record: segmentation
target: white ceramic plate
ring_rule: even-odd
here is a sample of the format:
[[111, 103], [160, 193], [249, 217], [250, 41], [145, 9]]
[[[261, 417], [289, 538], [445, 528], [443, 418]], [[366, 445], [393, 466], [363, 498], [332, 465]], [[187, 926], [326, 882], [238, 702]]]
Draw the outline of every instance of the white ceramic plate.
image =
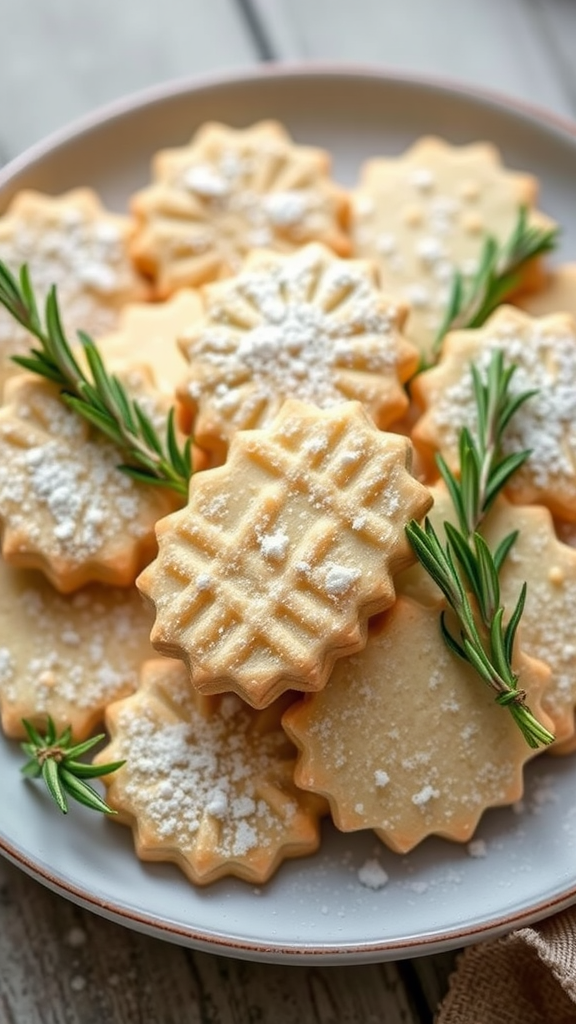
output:
[[[275, 961], [365, 962], [435, 952], [509, 930], [562, 908], [576, 899], [576, 765], [573, 759], [538, 758], [529, 768], [524, 811], [502, 810], [487, 813], [477, 836], [483, 856], [472, 856], [467, 848], [432, 839], [405, 858], [386, 851], [370, 832], [343, 836], [327, 825], [322, 850], [314, 857], [285, 864], [271, 882], [259, 890], [235, 880], [195, 890], [172, 865], [144, 865], [135, 858], [130, 831], [74, 806], [68, 818], [62, 819], [37, 785], [24, 783], [19, 774], [21, 757], [17, 744], [0, 744], [0, 848], [7, 857], [58, 892], [99, 913], [130, 926], [193, 947], [239, 957]], [[504, 101], [431, 82], [394, 78], [375, 72], [305, 69], [268, 71], [226, 80], [183, 83], [122, 102], [28, 152], [0, 173], [0, 209], [21, 186], [57, 192], [82, 184], [95, 186], [109, 205], [121, 211], [130, 192], [147, 182], [150, 155], [161, 146], [184, 144], [202, 121], [215, 118], [241, 127], [266, 116], [283, 120], [299, 142], [323, 145], [334, 153], [336, 177], [351, 185], [363, 158], [379, 153], [397, 153], [420, 134], [437, 133], [458, 144], [488, 138], [501, 148], [508, 165], [534, 172], [542, 181], [542, 207], [564, 225], [561, 257], [576, 259], [576, 129]], [[358, 872], [367, 859], [376, 857], [390, 880], [377, 892], [361, 885]]]

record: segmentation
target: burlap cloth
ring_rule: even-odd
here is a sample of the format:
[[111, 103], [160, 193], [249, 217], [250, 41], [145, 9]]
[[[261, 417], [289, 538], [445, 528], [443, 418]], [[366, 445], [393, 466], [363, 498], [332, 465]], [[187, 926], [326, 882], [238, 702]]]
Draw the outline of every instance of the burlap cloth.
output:
[[500, 939], [470, 947], [462, 953], [450, 982], [449, 991], [438, 1012], [435, 1024], [576, 1024], [576, 908], [571, 908], [533, 926], [518, 930]]

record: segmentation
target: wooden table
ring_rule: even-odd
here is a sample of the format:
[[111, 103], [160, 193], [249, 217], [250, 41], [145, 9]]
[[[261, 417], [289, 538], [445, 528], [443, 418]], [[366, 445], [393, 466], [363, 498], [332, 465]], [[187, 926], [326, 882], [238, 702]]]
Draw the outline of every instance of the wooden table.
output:
[[[570, 117], [576, 117], [576, 4], [571, 0], [317, 0], [165, 0], [154, 6], [141, 0], [101, 0], [95, 5], [76, 0], [21, 0], [4, 6], [0, 36], [0, 162], [6, 161], [49, 132], [102, 103], [142, 87], [180, 76], [253, 65], [260, 61], [313, 59], [378, 63], [388, 68], [435, 74], [494, 89]], [[330, 1022], [406, 1024], [429, 1021], [446, 988], [454, 957], [448, 954], [395, 963], [337, 968], [258, 965], [194, 952], [134, 933], [82, 910], [46, 890], [3, 860], [0, 864], [0, 1021], [21, 1024], [196, 1024]]]

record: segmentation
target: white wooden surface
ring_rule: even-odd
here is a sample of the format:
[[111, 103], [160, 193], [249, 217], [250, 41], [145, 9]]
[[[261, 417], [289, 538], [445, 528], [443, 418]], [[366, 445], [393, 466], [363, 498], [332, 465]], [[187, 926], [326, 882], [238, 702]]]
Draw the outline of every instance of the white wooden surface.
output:
[[[576, 117], [576, 0], [157, 0], [4, 0], [0, 36], [0, 162], [16, 155], [36, 140], [87, 111], [128, 92], [177, 77], [250, 65], [264, 59], [306, 59], [378, 63], [405, 71], [437, 75], [502, 92], [567, 116]], [[0, 1024], [114, 1024], [202, 1022], [220, 1024], [323, 1022], [330, 1024], [418, 1024], [428, 1020], [446, 987], [452, 956], [425, 958], [409, 963], [322, 970], [255, 965], [187, 951], [127, 931], [68, 904], [5, 863], [0, 863]]]
[[576, 114], [576, 101], [556, 58], [556, 37], [566, 46], [566, 63], [570, 64], [568, 35], [571, 31], [573, 54], [576, 42], [576, 7], [570, 0], [397, 0], [254, 0], [257, 11], [267, 27], [270, 41], [279, 58], [315, 58], [380, 63], [390, 68], [459, 79], [474, 85], [497, 90], [547, 107], [564, 114]]
[[33, 142], [84, 113], [118, 97], [169, 79], [254, 64], [259, 54], [240, 8], [231, 0], [97, 0], [3, 0], [0, 39], [0, 154], [5, 159], [15, 156]]

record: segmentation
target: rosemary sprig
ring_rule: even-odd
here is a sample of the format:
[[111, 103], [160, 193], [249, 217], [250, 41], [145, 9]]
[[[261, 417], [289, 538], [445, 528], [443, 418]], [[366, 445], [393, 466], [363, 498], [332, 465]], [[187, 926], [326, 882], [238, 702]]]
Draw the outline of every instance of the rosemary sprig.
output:
[[68, 796], [91, 809], [109, 814], [116, 813], [85, 780], [106, 775], [120, 768], [126, 762], [120, 761], [99, 765], [88, 764], [77, 760], [104, 738], [104, 734], [98, 735], [80, 743], [73, 743], [71, 727], [67, 727], [59, 736], [53, 719], [48, 716], [46, 732], [43, 737], [28, 720], [22, 719], [29, 740], [20, 744], [29, 759], [21, 769], [24, 776], [32, 779], [42, 777], [48, 791], [62, 813], [68, 813]]
[[49, 290], [45, 305], [44, 324], [41, 319], [27, 267], [22, 267], [17, 279], [0, 260], [0, 304], [37, 339], [40, 347], [32, 349], [30, 355], [13, 357], [13, 362], [61, 387], [61, 400], [124, 451], [128, 461], [117, 468], [141, 482], [170, 488], [186, 498], [192, 469], [190, 437], [180, 449], [176, 435], [173, 408], [167, 419], [165, 438], [161, 437], [152, 421], [137, 401], [130, 397], [119, 378], [108, 372], [96, 344], [85, 332], [77, 332], [88, 364], [89, 376], [80, 366], [64, 333], [55, 286]]
[[467, 284], [461, 271], [456, 270], [452, 282], [450, 295], [442, 321], [433, 342], [432, 353], [435, 362], [445, 336], [449, 330], [481, 327], [493, 311], [520, 283], [523, 270], [530, 261], [553, 250], [558, 243], [559, 227], [542, 228], [528, 223], [528, 211], [526, 207], [521, 207], [514, 227], [508, 239], [501, 246], [491, 234], [485, 237], [477, 272]]
[[502, 453], [503, 434], [513, 415], [535, 393], [529, 390], [511, 396], [509, 387], [516, 367], [504, 368], [502, 352], [497, 350], [492, 355], [484, 384], [476, 367], [471, 366], [477, 417], [477, 439], [467, 428], [461, 429], [459, 441], [459, 476], [452, 472], [442, 457], [438, 455], [437, 462], [455, 510], [458, 526], [443, 523], [447, 539], [444, 547], [428, 518], [423, 528], [413, 520], [406, 528], [408, 538], [419, 561], [443, 593], [458, 623], [459, 635], [455, 636], [449, 629], [445, 612], [441, 616], [442, 636], [450, 649], [474, 668], [486, 684], [496, 691], [496, 702], [507, 707], [531, 747], [548, 744], [555, 738], [538, 721], [527, 706], [525, 692], [518, 687], [518, 677], [512, 668], [513, 644], [526, 599], [526, 583], [522, 588], [514, 609], [504, 625], [505, 611], [500, 601], [499, 571], [517, 536], [514, 531], [503, 539], [493, 553], [478, 530], [488, 510], [510, 477], [528, 459], [529, 451], [506, 455]]

